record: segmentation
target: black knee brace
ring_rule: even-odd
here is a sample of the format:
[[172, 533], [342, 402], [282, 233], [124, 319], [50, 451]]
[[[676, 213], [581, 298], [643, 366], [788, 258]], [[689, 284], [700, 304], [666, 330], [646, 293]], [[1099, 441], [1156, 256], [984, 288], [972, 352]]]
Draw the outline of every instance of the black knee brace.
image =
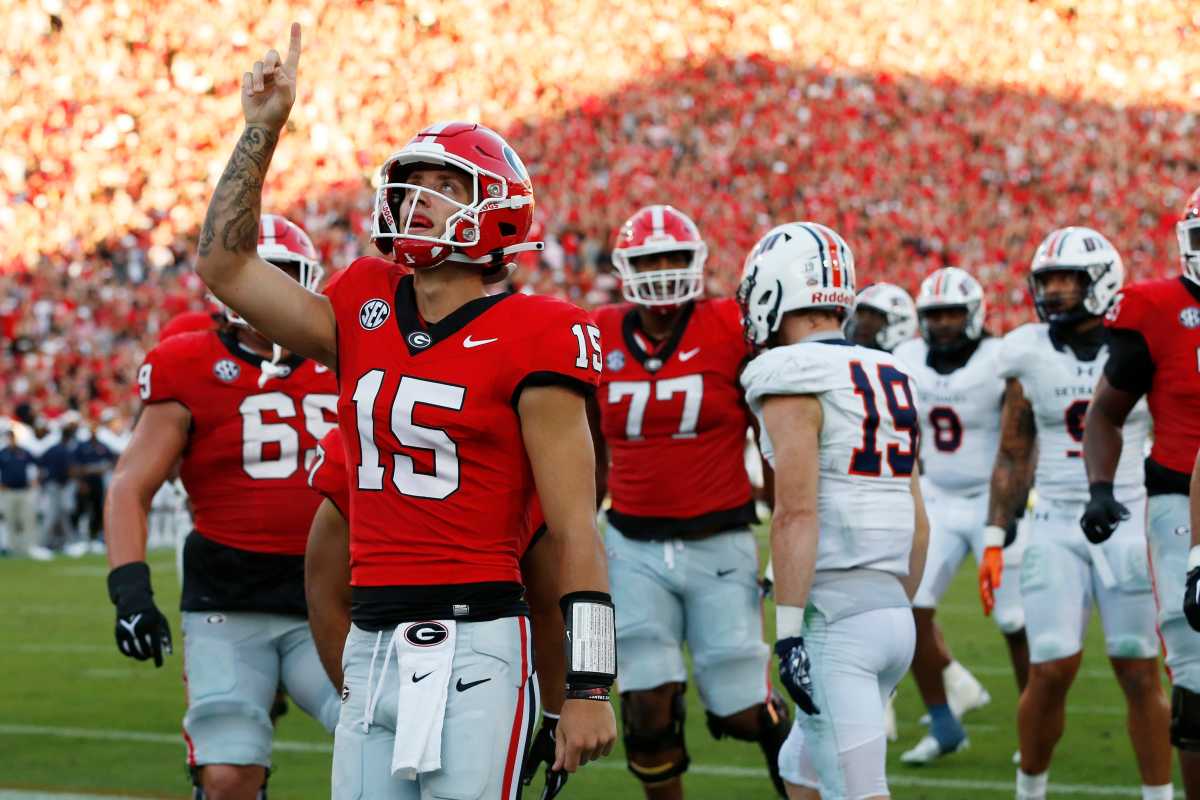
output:
[[711, 735], [718, 740], [726, 736], [739, 740], [756, 742], [763, 752], [772, 782], [780, 797], [787, 797], [783, 781], [779, 773], [778, 758], [780, 750], [791, 729], [791, 721], [787, 704], [773, 688], [767, 702], [759, 706], [754, 732], [747, 730], [742, 726], [729, 724], [728, 718], [719, 717], [711, 712], [706, 712], [706, 722]]
[[[201, 783], [200, 774], [201, 767], [197, 766], [188, 766], [188, 770], [193, 786], [192, 800], [207, 800]], [[267, 767], [265, 771], [264, 780], [263, 784], [256, 796], [255, 800], [267, 800], [267, 785], [271, 772], [271, 768]]]
[[1200, 695], [1176, 684], [1172, 689], [1170, 736], [1171, 744], [1184, 752], [1200, 752]]
[[[671, 699], [671, 722], [667, 727], [654, 731], [635, 730], [636, 721], [631, 718], [629, 702], [622, 702], [623, 739], [625, 747], [628, 768], [643, 784], [652, 785], [665, 782], [683, 774], [687, 769], [690, 763], [684, 738], [684, 723], [686, 715], [686, 704], [685, 691], [681, 688]], [[680, 750], [682, 755], [664, 759], [660, 757], [661, 752], [676, 749]]]

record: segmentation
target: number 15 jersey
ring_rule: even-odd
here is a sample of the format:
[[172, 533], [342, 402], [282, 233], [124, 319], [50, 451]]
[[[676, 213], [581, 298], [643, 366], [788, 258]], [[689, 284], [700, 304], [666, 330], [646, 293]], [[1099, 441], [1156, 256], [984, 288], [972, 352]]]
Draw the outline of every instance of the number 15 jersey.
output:
[[[582, 309], [555, 298], [507, 293], [472, 300], [436, 323], [425, 325], [417, 310], [413, 277], [383, 259], [360, 258], [325, 289], [336, 315], [340, 395], [338, 408], [350, 479], [351, 584], [356, 587], [421, 587], [411, 598], [452, 597], [465, 584], [475, 584], [472, 594], [490, 584], [521, 585], [520, 563], [534, 485], [516, 406], [524, 388], [559, 384], [585, 394], [593, 391], [601, 369], [599, 334]], [[468, 617], [461, 600], [454, 599], [456, 617]]]
[[763, 401], [774, 395], [813, 395], [819, 400], [823, 416], [819, 442], [819, 473], [818, 510], [820, 529], [816, 571], [862, 569], [878, 570], [901, 577], [906, 575], [914, 530], [915, 511], [910, 485], [919, 446], [918, 411], [909, 377], [892, 354], [855, 345], [839, 338], [806, 341], [768, 350], [753, 360], [741, 375], [751, 409], [759, 416], [762, 449], [770, 465], [775, 466], [774, 448], [763, 420]]

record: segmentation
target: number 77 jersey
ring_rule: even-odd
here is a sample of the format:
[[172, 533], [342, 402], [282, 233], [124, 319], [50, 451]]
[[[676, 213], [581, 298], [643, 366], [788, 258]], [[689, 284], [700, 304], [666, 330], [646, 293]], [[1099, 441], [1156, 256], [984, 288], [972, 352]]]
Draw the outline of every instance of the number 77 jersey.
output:
[[[910, 485], [919, 447], [919, 416], [909, 375], [892, 353], [855, 346], [840, 338], [805, 342], [773, 348], [759, 355], [746, 368], [741, 378], [751, 408], [763, 423], [763, 403], [769, 396], [808, 395], [818, 398], [823, 413], [817, 457], [820, 479], [818, 500], [820, 527], [817, 570], [869, 568], [906, 576], [914, 526], [914, 507]], [[760, 441], [766, 460], [775, 467], [774, 445], [762, 423]]]

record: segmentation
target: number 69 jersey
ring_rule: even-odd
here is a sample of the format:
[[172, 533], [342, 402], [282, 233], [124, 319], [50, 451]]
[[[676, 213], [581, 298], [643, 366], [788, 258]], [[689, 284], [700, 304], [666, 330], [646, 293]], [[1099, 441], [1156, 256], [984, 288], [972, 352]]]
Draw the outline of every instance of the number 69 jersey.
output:
[[241, 347], [232, 333], [204, 332], [183, 333], [163, 341], [148, 354], [138, 373], [139, 394], [144, 403], [175, 401], [186, 407], [192, 415], [192, 428], [179, 472], [193, 508], [196, 531], [221, 545], [261, 553], [302, 555], [319, 498], [306, 487], [306, 470], [316, 453], [318, 440], [336, 425], [336, 383], [333, 374], [323, 366], [295, 355], [283, 363], [288, 374], [272, 378], [259, 387], [261, 358]]
[[774, 395], [813, 395], [820, 401], [823, 419], [819, 442], [819, 508], [820, 534], [816, 567], [817, 571], [867, 568], [905, 577], [914, 533], [914, 506], [910, 485], [919, 446], [919, 416], [909, 376], [892, 354], [853, 345], [843, 339], [814, 340], [773, 348], [755, 358], [741, 375], [751, 409], [760, 417], [762, 453], [774, 467], [774, 447], [767, 433], [762, 408], [764, 400]]
[[[1029, 323], [1005, 335], [1001, 356], [1001, 377], [1018, 379], [1033, 410], [1037, 432], [1038, 453], [1035, 480], [1039, 499], [1084, 503], [1089, 499], [1088, 482], [1082, 454], [1085, 416], [1108, 357], [1108, 347], [1104, 346], [1092, 361], [1081, 361], [1070, 348], [1057, 349], [1045, 323]], [[1149, 428], [1149, 414], [1144, 398], [1133, 407], [1123, 428], [1124, 445], [1114, 480], [1117, 497], [1142, 494], [1144, 448]]]
[[923, 339], [912, 339], [899, 346], [895, 352], [913, 379], [921, 409], [924, 436], [921, 441], [922, 477], [938, 488], [964, 496], [972, 496], [988, 490], [1000, 434], [1000, 418], [1005, 382], [998, 374], [1002, 344], [999, 339], [988, 337], [981, 340], [965, 364], [947, 375], [939, 373], [928, 364], [929, 346]]
[[534, 483], [517, 408], [522, 392], [529, 387], [559, 385], [585, 395], [593, 392], [601, 369], [600, 336], [583, 309], [552, 297], [505, 293], [471, 300], [435, 324], [424, 324], [417, 309], [413, 277], [380, 258], [361, 258], [350, 265], [326, 289], [336, 316], [340, 394], [339, 416], [350, 476], [351, 578], [352, 587], [400, 587], [405, 598], [420, 602], [433, 596], [458, 598], [471, 585], [521, 585], [519, 559], [523, 552]]

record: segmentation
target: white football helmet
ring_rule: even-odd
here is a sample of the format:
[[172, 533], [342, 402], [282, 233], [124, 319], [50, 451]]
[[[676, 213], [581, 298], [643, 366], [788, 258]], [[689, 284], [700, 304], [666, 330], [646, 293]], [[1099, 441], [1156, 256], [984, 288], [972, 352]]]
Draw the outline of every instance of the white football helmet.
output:
[[826, 226], [812, 222], [792, 222], [776, 226], [758, 241], [745, 260], [742, 278], [737, 295], [742, 308], [747, 339], [758, 345], [764, 344], [779, 327], [784, 313], [804, 309], [849, 309], [854, 303], [855, 270], [852, 251], [840, 235]]
[[1190, 195], [1176, 227], [1182, 267], [1184, 276], [1195, 283], [1200, 284], [1200, 187]]
[[[1104, 314], [1123, 285], [1125, 271], [1120, 254], [1104, 236], [1090, 228], [1073, 226], [1054, 230], [1042, 241], [1035, 252], [1028, 281], [1038, 315], [1041, 320], [1053, 324], [1067, 324], [1088, 317]], [[1038, 279], [1041, 274], [1060, 271], [1081, 272], [1088, 280], [1081, 305], [1073, 309], [1055, 311], [1047, 310]]]
[[920, 331], [926, 342], [932, 344], [926, 326], [924, 312], [942, 308], [966, 308], [967, 318], [964, 334], [969, 341], [977, 341], [982, 335], [984, 325], [986, 305], [982, 286], [977, 280], [963, 269], [956, 267], [946, 267], [931, 273], [921, 284], [916, 301], [916, 306]]
[[884, 325], [875, 336], [875, 347], [890, 352], [903, 342], [913, 337], [917, 329], [917, 317], [915, 305], [910, 295], [903, 289], [893, 284], [882, 282], [864, 288], [857, 296], [845, 325], [847, 338], [853, 341], [855, 324], [854, 312], [861, 308], [873, 309], [883, 315], [885, 319]]

